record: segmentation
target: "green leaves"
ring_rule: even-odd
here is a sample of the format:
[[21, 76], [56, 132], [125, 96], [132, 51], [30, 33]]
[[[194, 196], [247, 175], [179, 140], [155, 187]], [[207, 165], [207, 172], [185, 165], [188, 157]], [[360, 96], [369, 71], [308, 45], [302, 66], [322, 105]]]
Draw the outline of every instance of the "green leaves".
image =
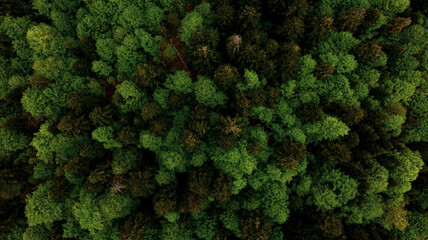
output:
[[28, 137], [20, 133], [14, 132], [6, 129], [2, 127], [0, 127], [0, 152], [5, 153], [7, 153], [20, 150], [25, 149], [29, 141]]
[[354, 96], [354, 91], [350, 85], [350, 81], [344, 75], [340, 74], [341, 75], [335, 75], [325, 80], [320, 90], [321, 90], [322, 95], [329, 99], [333, 102], [337, 102], [341, 105], [347, 104], [350, 105], [354, 105], [358, 104], [358, 100]]
[[126, 112], [136, 111], [142, 108], [142, 107], [146, 101], [146, 97], [144, 92], [140, 89], [132, 82], [128, 81], [124, 81], [123, 83], [117, 86], [116, 91], [118, 98], [116, 102], [117, 105], [121, 111]]
[[387, 155], [394, 158], [400, 165], [390, 170], [390, 178], [397, 184], [389, 187], [387, 193], [392, 196], [400, 197], [404, 193], [411, 189], [411, 182], [417, 178], [419, 172], [424, 164], [422, 160], [419, 152], [414, 152], [409, 149], [404, 149], [403, 151], [399, 151], [395, 150]]
[[374, 161], [372, 169], [370, 169], [369, 173], [371, 177], [367, 180], [368, 185], [369, 183], [369, 188], [368, 193], [377, 193], [384, 192], [386, 191], [388, 186], [389, 172], [386, 168], [375, 162]]
[[143, 29], [140, 28], [135, 30], [135, 34], [141, 46], [144, 50], [148, 54], [153, 57], [157, 57], [160, 55], [159, 44], [158, 42], [163, 38], [160, 36], [154, 36], [154, 37]]
[[58, 118], [60, 114], [66, 106], [66, 101], [68, 97], [68, 94], [74, 91], [82, 90], [84, 87], [83, 83], [84, 79], [80, 77], [69, 75], [71, 74], [64, 74], [61, 79], [54, 83], [49, 85], [46, 89], [40, 90], [34, 87], [30, 88], [27, 88], [22, 97], [21, 102], [24, 109], [30, 113], [35, 117], [45, 116], [54, 119]]
[[371, 0], [372, 3], [381, 10], [385, 11], [388, 15], [392, 16], [398, 13], [400, 13], [402, 12], [410, 6], [410, 0], [383, 0], [377, 1]]
[[372, 220], [382, 216], [384, 213], [384, 209], [385, 207], [381, 196], [376, 194], [371, 194], [363, 197], [362, 203], [357, 206], [346, 206], [342, 208], [344, 213], [339, 215], [346, 215], [347, 223], [352, 224], [361, 224], [370, 222]]
[[336, 169], [330, 168], [326, 165], [324, 165], [320, 178], [316, 180], [315, 184], [312, 189], [313, 203], [319, 209], [324, 212], [340, 207], [347, 203], [349, 201], [355, 198], [358, 192], [358, 185], [357, 181], [342, 173]]
[[358, 65], [357, 61], [356, 61], [354, 56], [349, 54], [345, 54], [341, 53], [336, 55], [332, 53], [328, 53], [326, 54], [321, 54], [320, 57], [323, 62], [329, 63], [333, 66], [335, 67], [335, 71], [340, 74], [352, 72]]
[[191, 93], [193, 90], [193, 85], [192, 81], [188, 72], [181, 70], [183, 71], [178, 71], [173, 74], [168, 76], [165, 83], [165, 87], [171, 90], [173, 90], [184, 93], [184, 94]]
[[113, 72], [113, 68], [110, 65], [103, 61], [94, 61], [92, 64], [92, 71], [93, 71], [99, 74], [100, 76], [107, 77]]
[[207, 239], [207, 240], [211, 239], [215, 236], [217, 227], [217, 223], [215, 219], [215, 218], [206, 214], [202, 214], [199, 216], [195, 217], [195, 223], [196, 227], [195, 232], [197, 236], [201, 239]]
[[140, 158], [138, 152], [134, 149], [130, 148], [132, 149], [120, 149], [116, 151], [113, 153], [113, 157], [112, 170], [114, 174], [120, 175], [125, 173], [132, 169], [134, 169], [138, 164], [138, 162], [137, 162]]
[[52, 182], [46, 182], [46, 183], [38, 185], [37, 189], [29, 196], [26, 199], [25, 214], [28, 220], [28, 225], [31, 227], [43, 224], [50, 227], [52, 223], [56, 221], [62, 220], [64, 216], [63, 209], [63, 205], [55, 202], [49, 198], [49, 188], [50, 184], [56, 184]]
[[182, 21], [182, 26], [181, 24], [180, 32], [181, 32], [179, 36], [182, 41], [189, 45], [189, 41], [192, 35], [195, 31], [203, 29], [207, 27], [211, 24], [213, 16], [210, 8], [210, 4], [206, 2], [203, 3], [195, 7], [194, 11], [193, 11], [185, 16], [185, 17]]
[[272, 218], [274, 222], [281, 224], [286, 222], [288, 218], [290, 211], [288, 208], [288, 195], [289, 191], [285, 184], [282, 184], [274, 182], [269, 182], [266, 186], [264, 192], [263, 203], [263, 211], [268, 217]]
[[59, 78], [66, 70], [70, 70], [71, 69], [67, 69], [66, 65], [70, 65], [73, 63], [66, 61], [68, 62], [66, 62], [59, 58], [55, 58], [51, 56], [44, 59], [39, 59], [35, 60], [33, 67], [35, 73], [41, 76], [43, 76], [49, 79], [55, 80]]
[[422, 0], [369, 0], [271, 1], [127, 0], [0, 0], [0, 103], [0, 198], [1, 238], [32, 240], [58, 239], [109, 240], [127, 239], [164, 240], [222, 239], [277, 240], [298, 236], [303, 239], [366, 239], [371, 236], [399, 240], [424, 238], [427, 234], [428, 192], [425, 188], [424, 162], [428, 137], [428, 53], [427, 11], [419, 6]]
[[227, 152], [220, 148], [215, 149], [212, 153], [212, 158], [216, 167], [220, 169], [225, 173], [227, 173], [234, 177], [235, 179], [234, 183], [235, 187], [233, 191], [236, 193], [240, 190], [245, 187], [246, 181], [243, 175], [248, 175], [252, 173], [256, 168], [257, 163], [257, 159], [253, 156], [248, 153], [246, 149], [247, 145], [245, 141], [241, 141], [237, 147]]
[[155, 134], [148, 132], [150, 131], [142, 131], [140, 134], [140, 142], [143, 147], [150, 150], [154, 152], [157, 152], [163, 144], [162, 142], [162, 138], [154, 135]]
[[113, 139], [113, 132], [114, 130], [112, 126], [101, 126], [97, 128], [92, 132], [92, 137], [96, 140], [102, 143], [103, 143], [104, 148], [108, 149], [113, 148], [118, 148], [122, 147], [122, 144]]
[[126, 8], [125, 8], [120, 17], [118, 21], [119, 24], [125, 29], [129, 31], [141, 27], [144, 23], [144, 15], [140, 13], [143, 11], [137, 6], [133, 5], [130, 5]]
[[153, 3], [148, 3], [145, 12], [145, 14], [143, 14], [144, 18], [144, 25], [149, 31], [154, 32], [158, 30], [161, 26], [162, 21], [166, 18], [165, 17], [163, 10]]
[[383, 123], [385, 124], [385, 128], [386, 130], [391, 132], [392, 136], [396, 136], [400, 135], [402, 127], [402, 123], [403, 125], [405, 121], [405, 117], [393, 114]]
[[198, 80], [195, 84], [195, 93], [196, 99], [198, 102], [208, 106], [212, 107], [225, 104], [227, 97], [225, 94], [217, 90], [217, 88], [213, 82], [212, 80], [207, 77], [203, 76], [198, 76]]
[[299, 60], [300, 64], [300, 70], [299, 75], [306, 75], [312, 73], [315, 69], [317, 63], [312, 57], [310, 54], [302, 56]]
[[112, 220], [123, 217], [129, 215], [130, 211], [134, 208], [136, 201], [132, 199], [129, 195], [118, 195], [104, 194], [98, 198], [94, 198], [93, 196], [81, 193], [80, 200], [73, 207], [73, 214], [76, 219], [79, 223], [82, 229], [88, 229], [92, 235], [96, 234], [99, 231], [106, 230], [112, 226]]
[[64, 40], [60, 34], [56, 30], [56, 29], [46, 24], [42, 23], [42, 24], [37, 25], [30, 28], [27, 33], [27, 40], [31, 49], [33, 50], [35, 54], [46, 57], [49, 56], [60, 56], [64, 54], [66, 50], [65, 47]]
[[115, 49], [116, 45], [113, 39], [111, 38], [108, 38], [104, 39], [98, 39], [96, 42], [96, 46], [98, 55], [100, 56], [102, 60], [108, 62], [108, 63], [112, 63], [114, 61], [115, 53]]
[[226, 209], [220, 216], [220, 219], [226, 229], [228, 229], [234, 232], [235, 234], [240, 235], [239, 222], [239, 217], [237, 213], [230, 209]]
[[33, 25], [34, 25], [29, 18], [30, 17], [14, 18], [10, 16], [8, 16], [3, 19], [1, 23], [0, 28], [7, 36], [14, 40], [23, 39], [25, 39], [26, 34], [28, 29]]
[[357, 39], [353, 37], [353, 35], [349, 32], [332, 32], [329, 38], [326, 40], [318, 44], [318, 45], [314, 52], [319, 54], [323, 54], [332, 53], [332, 54], [347, 53], [355, 46], [361, 42]]
[[27, 227], [25, 231], [22, 235], [22, 239], [25, 240], [42, 240], [46, 239], [49, 235], [50, 230], [41, 225], [36, 225], [38, 226], [28, 227]]
[[161, 152], [159, 156], [161, 163], [169, 170], [181, 169], [181, 171], [183, 170], [185, 166], [184, 164], [185, 164], [184, 160], [180, 154], [176, 152]]
[[161, 239], [168, 240], [174, 240], [178, 239], [187, 240], [194, 240], [194, 238], [190, 235], [192, 235], [190, 230], [185, 228], [180, 228], [180, 226], [176, 223], [170, 223], [164, 222], [162, 225], [162, 231], [160, 237]]
[[245, 72], [244, 76], [245, 82], [243, 83], [241, 82], [236, 85], [236, 88], [240, 91], [244, 91], [250, 89], [255, 89], [260, 87], [261, 86], [261, 82], [258, 77], [256, 73], [256, 72], [246, 69], [245, 68]]
[[311, 124], [307, 124], [303, 126], [305, 134], [310, 138], [308, 140], [312, 142], [318, 142], [324, 140], [333, 140], [339, 138], [337, 137], [345, 136], [350, 130], [348, 126], [336, 118], [331, 116], [326, 116], [320, 121]]
[[117, 61], [115, 65], [118, 72], [118, 73], [123, 74], [128, 76], [132, 75], [135, 71], [138, 61], [142, 61], [146, 60], [144, 55], [140, 55], [135, 51], [136, 49], [131, 48], [125, 45], [121, 45], [116, 48]]

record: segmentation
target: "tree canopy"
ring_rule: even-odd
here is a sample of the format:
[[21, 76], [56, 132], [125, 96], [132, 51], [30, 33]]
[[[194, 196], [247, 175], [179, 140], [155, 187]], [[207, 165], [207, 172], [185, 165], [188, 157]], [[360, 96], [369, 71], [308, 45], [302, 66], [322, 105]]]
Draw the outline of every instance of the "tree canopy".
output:
[[341, 240], [420, 240], [428, 238], [428, 17], [427, 1], [416, 0], [149, 0], [0, 0], [0, 239], [49, 240], [57, 239], [108, 240], [223, 240], [227, 239], [266, 240], [330, 239]]

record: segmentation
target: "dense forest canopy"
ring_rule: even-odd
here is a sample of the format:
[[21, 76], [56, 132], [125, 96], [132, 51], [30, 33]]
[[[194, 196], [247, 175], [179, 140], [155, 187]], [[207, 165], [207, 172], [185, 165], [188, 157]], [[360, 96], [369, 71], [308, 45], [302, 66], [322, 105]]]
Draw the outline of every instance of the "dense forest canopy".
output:
[[0, 0], [0, 240], [46, 240], [62, 239], [103, 240], [238, 240], [315, 240], [326, 239], [349, 240], [423, 240], [428, 236], [428, 2], [423, 0], [115, 0]]

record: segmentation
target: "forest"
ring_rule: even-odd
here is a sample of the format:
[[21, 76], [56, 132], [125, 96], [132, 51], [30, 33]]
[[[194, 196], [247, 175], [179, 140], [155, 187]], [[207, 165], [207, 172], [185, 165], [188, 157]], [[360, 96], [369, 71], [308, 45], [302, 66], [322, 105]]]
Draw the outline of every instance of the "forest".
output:
[[428, 240], [428, 1], [424, 0], [0, 0], [0, 240], [324, 240]]

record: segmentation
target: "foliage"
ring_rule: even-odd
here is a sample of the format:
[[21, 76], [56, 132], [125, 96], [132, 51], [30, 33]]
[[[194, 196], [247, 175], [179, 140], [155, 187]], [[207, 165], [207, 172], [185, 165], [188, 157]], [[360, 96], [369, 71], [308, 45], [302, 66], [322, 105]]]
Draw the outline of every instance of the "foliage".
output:
[[118, 86], [117, 85], [116, 92], [119, 95], [115, 95], [120, 97], [117, 104], [120, 110], [124, 112], [137, 111], [135, 110], [141, 109], [146, 100], [144, 92], [141, 91], [134, 83], [129, 81], [125, 81]]
[[95, 199], [91, 196], [83, 193], [81, 193], [79, 197], [80, 201], [76, 202], [72, 209], [73, 210], [73, 214], [80, 225], [83, 229], [88, 229], [92, 235], [96, 235], [96, 232], [106, 230], [112, 226], [112, 220], [118, 218], [124, 217], [130, 214], [131, 210], [135, 204], [135, 202], [130, 196], [124, 195], [117, 195], [105, 194]]
[[345, 204], [349, 201], [356, 197], [358, 189], [357, 190], [358, 184], [354, 179], [350, 178], [339, 171], [335, 169], [330, 169], [326, 166], [324, 166], [321, 177], [316, 181], [316, 185], [312, 188], [313, 200], [314, 205], [318, 207], [321, 211], [325, 212], [341, 206]]
[[171, 90], [173, 90], [184, 93], [184, 94], [191, 93], [193, 90], [193, 86], [192, 81], [188, 72], [183, 71], [179, 71], [172, 75], [167, 78], [165, 83], [165, 87]]
[[201, 4], [195, 7], [195, 8], [191, 13], [187, 14], [186, 15], [182, 22], [181, 28], [181, 32], [179, 36], [181, 40], [187, 44], [189, 44], [189, 41], [193, 33], [198, 30], [203, 29], [207, 27], [211, 24], [213, 20], [211, 19], [213, 18], [212, 13], [209, 2], [205, 2]]
[[39, 185], [35, 191], [26, 199], [25, 213], [28, 220], [28, 225], [31, 227], [43, 224], [49, 227], [53, 222], [58, 221], [63, 219], [63, 205], [54, 201], [49, 198], [49, 188], [50, 184], [55, 184], [52, 182], [47, 182], [47, 183]]
[[319, 121], [312, 124], [308, 124], [304, 126], [305, 134], [309, 137], [309, 141], [318, 142], [322, 140], [332, 140], [345, 135], [349, 132], [349, 128], [342, 122], [336, 118], [330, 116], [326, 116], [326, 117]]
[[0, 151], [4, 153], [7, 153], [13, 151], [21, 150], [26, 148], [29, 139], [24, 135], [20, 133], [13, 132], [4, 128], [0, 128], [0, 132], [1, 144]]
[[77, 239], [212, 240], [235, 239], [263, 240], [298, 239], [367, 239], [416, 240], [428, 238], [427, 144], [428, 138], [428, 12], [423, 0], [266, 0], [14, 0], [0, 0], [0, 239]]
[[218, 105], [222, 105], [226, 102], [227, 98], [225, 94], [220, 91], [218, 91], [216, 86], [211, 79], [208, 78], [204, 76], [200, 76], [194, 86], [195, 88], [195, 97], [198, 102], [203, 104], [209, 106], [213, 107]]

